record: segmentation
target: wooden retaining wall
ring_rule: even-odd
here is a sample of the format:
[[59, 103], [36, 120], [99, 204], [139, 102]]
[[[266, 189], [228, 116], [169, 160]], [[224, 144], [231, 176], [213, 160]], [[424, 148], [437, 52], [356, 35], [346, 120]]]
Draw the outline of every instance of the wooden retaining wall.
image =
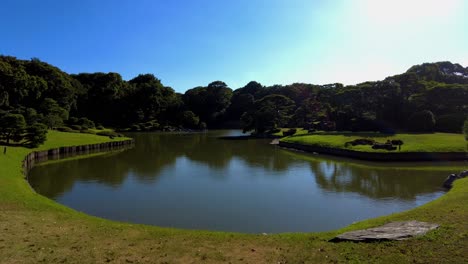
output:
[[327, 154], [346, 157], [363, 160], [378, 161], [464, 161], [468, 160], [468, 153], [464, 152], [449, 152], [451, 153], [443, 152], [401, 152], [395, 151], [387, 153], [373, 152], [363, 152], [344, 149], [331, 148], [291, 143], [280, 141], [279, 146], [303, 151], [312, 153]]
[[79, 155], [84, 155], [101, 152], [123, 149], [129, 148], [134, 146], [134, 139], [130, 139], [128, 140], [118, 141], [114, 141], [102, 143], [82, 145], [78, 146], [73, 146], [61, 147], [47, 150], [39, 151], [35, 151], [28, 154], [23, 161], [23, 173], [26, 175], [36, 162], [46, 161], [50, 159], [55, 159], [72, 156]]

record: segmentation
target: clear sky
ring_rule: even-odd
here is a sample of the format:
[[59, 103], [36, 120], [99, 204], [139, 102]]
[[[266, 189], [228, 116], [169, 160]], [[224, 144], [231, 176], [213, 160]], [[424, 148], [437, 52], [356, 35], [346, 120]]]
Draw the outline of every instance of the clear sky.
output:
[[2, 0], [0, 7], [0, 54], [13, 56], [23, 59], [38, 58], [57, 66], [68, 73], [91, 72], [119, 72], [127, 81], [140, 73], [152, 73], [179, 92], [217, 80], [225, 81], [231, 88], [240, 88], [253, 79], [265, 85], [301, 82], [320, 84], [336, 82], [353, 84], [369, 80], [377, 80], [405, 71], [414, 64], [448, 60], [468, 66], [468, 1], [460, 0], [326, 0], [320, 1], [304, 0], [96, 0]]

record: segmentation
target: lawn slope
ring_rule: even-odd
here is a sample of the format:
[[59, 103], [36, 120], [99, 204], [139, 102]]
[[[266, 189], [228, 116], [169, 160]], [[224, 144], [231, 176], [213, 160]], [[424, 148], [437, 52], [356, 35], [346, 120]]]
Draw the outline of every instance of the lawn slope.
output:
[[[354, 151], [371, 152], [397, 153], [400, 152], [466, 152], [467, 144], [462, 134], [439, 133], [423, 134], [402, 134], [388, 135], [376, 133], [316, 133], [314, 134], [302, 135], [283, 138], [281, 141], [293, 143], [323, 147], [352, 150]], [[401, 139], [404, 143], [399, 151], [390, 151], [379, 149], [373, 149], [368, 145], [350, 146], [346, 147], [345, 143], [361, 138], [366, 138], [373, 139], [378, 142], [384, 143], [388, 140]]]
[[[30, 149], [20, 148], [9, 148], [7, 154], [0, 157], [0, 263], [222, 263], [356, 263], [360, 262], [385, 263], [464, 263], [468, 254], [468, 179], [458, 180], [451, 191], [440, 199], [410, 211], [360, 222], [340, 230], [322, 233], [265, 235], [252, 235], [216, 232], [180, 230], [114, 222], [86, 215], [63, 206], [37, 194], [30, 188], [21, 171], [21, 162]], [[441, 223], [441, 228], [424, 237], [398, 242], [370, 243], [331, 243], [327, 241], [340, 232], [379, 225], [389, 221], [412, 219]], [[39, 149], [46, 149], [61, 146], [97, 143], [112, 140], [108, 138], [91, 135], [50, 132], [46, 144]]]

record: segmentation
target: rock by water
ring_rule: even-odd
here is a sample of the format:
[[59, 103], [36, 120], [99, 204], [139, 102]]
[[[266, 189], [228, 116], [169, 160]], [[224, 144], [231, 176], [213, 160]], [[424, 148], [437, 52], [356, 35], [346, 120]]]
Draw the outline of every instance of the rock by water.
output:
[[335, 242], [343, 241], [366, 242], [385, 241], [392, 240], [396, 240], [396, 241], [408, 239], [412, 237], [426, 234], [429, 231], [437, 228], [440, 226], [437, 224], [424, 222], [414, 221], [405, 221], [401, 222], [392, 222], [379, 227], [372, 228], [361, 230], [353, 231], [341, 234], [330, 241]]
[[464, 178], [468, 176], [468, 170], [464, 170], [466, 171], [463, 171], [457, 175], [458, 174], [450, 174], [446, 179], [443, 184], [444, 187], [450, 189], [452, 187], [453, 183], [455, 180]]

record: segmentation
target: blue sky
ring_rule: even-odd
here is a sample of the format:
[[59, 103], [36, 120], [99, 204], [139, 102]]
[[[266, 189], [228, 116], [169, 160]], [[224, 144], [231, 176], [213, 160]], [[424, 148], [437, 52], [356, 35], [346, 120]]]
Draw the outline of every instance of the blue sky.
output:
[[22, 59], [38, 58], [57, 66], [69, 73], [90, 72], [119, 72], [127, 81], [140, 73], [152, 73], [179, 92], [217, 80], [225, 81], [231, 88], [240, 88], [253, 79], [265, 85], [301, 82], [320, 84], [339, 82], [353, 84], [369, 80], [378, 80], [404, 71], [414, 64], [447, 60], [468, 66], [468, 0], [395, 0], [391, 1], [361, 0], [314, 1], [310, 0], [198, 0], [191, 1], [173, 0], [41, 0], [3, 0], [1, 5], [0, 28], [0, 54], [15, 56]]

